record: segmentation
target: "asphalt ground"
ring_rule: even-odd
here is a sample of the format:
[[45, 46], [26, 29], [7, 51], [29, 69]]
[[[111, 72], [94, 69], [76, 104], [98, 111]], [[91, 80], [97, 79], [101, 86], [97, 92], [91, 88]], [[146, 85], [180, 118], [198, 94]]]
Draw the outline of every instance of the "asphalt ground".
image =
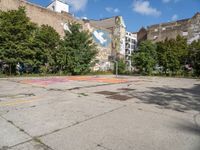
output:
[[0, 79], [0, 150], [96, 150], [200, 150], [200, 80], [196, 79], [173, 78], [151, 77], [132, 77], [120, 76], [116, 78], [113, 76], [77, 76], [73, 77], [52, 77], [30, 78], [6, 78]]

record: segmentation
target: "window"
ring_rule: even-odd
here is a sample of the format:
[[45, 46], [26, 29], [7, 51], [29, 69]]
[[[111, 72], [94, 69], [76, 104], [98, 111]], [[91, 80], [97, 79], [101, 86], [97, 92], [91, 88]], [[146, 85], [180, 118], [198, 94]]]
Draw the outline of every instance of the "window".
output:
[[182, 34], [183, 36], [187, 36], [188, 34], [188, 32], [183, 32]]
[[55, 11], [55, 6], [52, 6], [53, 11]]

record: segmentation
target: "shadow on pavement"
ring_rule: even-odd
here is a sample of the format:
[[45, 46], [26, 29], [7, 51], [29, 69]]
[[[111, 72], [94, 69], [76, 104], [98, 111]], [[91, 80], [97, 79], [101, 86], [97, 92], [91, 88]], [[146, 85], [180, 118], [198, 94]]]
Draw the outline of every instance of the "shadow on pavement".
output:
[[200, 111], [200, 84], [195, 84], [191, 89], [181, 88], [161, 87], [150, 87], [147, 91], [143, 92], [138, 91], [134, 91], [128, 94], [131, 95], [133, 97], [140, 99], [143, 103], [154, 104], [155, 104], [161, 107], [161, 108], [170, 109], [182, 112], [189, 110], [191, 110]]
[[[183, 124], [177, 124], [176, 130], [177, 128], [179, 131], [188, 133], [193, 135], [200, 136], [200, 126], [197, 124], [195, 124], [190, 122], [186, 122]], [[200, 143], [196, 144], [194, 144], [193, 147], [194, 148], [190, 150], [200, 150]]]

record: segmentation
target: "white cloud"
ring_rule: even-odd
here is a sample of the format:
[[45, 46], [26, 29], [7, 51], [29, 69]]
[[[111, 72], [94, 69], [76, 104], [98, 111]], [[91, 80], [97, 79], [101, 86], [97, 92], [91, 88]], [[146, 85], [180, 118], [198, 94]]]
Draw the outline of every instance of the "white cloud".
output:
[[114, 11], [115, 13], [119, 13], [121, 11], [117, 8], [115, 8]]
[[120, 11], [118, 8], [106, 7], [105, 10], [110, 13], [119, 13]]
[[172, 21], [176, 21], [178, 19], [178, 15], [176, 14], [174, 14], [171, 19]]
[[88, 0], [62, 0], [67, 3], [71, 6], [72, 10], [73, 11], [77, 12], [78, 11], [83, 11], [85, 8], [88, 2]]
[[155, 8], [154, 8], [151, 6], [149, 1], [147, 0], [134, 0], [133, 5], [133, 11], [134, 11], [143, 15], [146, 15], [153, 16], [157, 17], [161, 15], [161, 12]]

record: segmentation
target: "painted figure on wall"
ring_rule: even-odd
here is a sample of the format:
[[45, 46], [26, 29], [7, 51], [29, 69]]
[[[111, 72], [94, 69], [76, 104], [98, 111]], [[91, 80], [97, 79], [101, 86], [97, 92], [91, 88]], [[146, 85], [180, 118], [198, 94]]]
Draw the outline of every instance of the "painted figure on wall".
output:
[[108, 32], [101, 30], [96, 30], [94, 31], [93, 32], [93, 38], [96, 43], [103, 47], [109, 47], [110, 43], [111, 43], [111, 39]]

